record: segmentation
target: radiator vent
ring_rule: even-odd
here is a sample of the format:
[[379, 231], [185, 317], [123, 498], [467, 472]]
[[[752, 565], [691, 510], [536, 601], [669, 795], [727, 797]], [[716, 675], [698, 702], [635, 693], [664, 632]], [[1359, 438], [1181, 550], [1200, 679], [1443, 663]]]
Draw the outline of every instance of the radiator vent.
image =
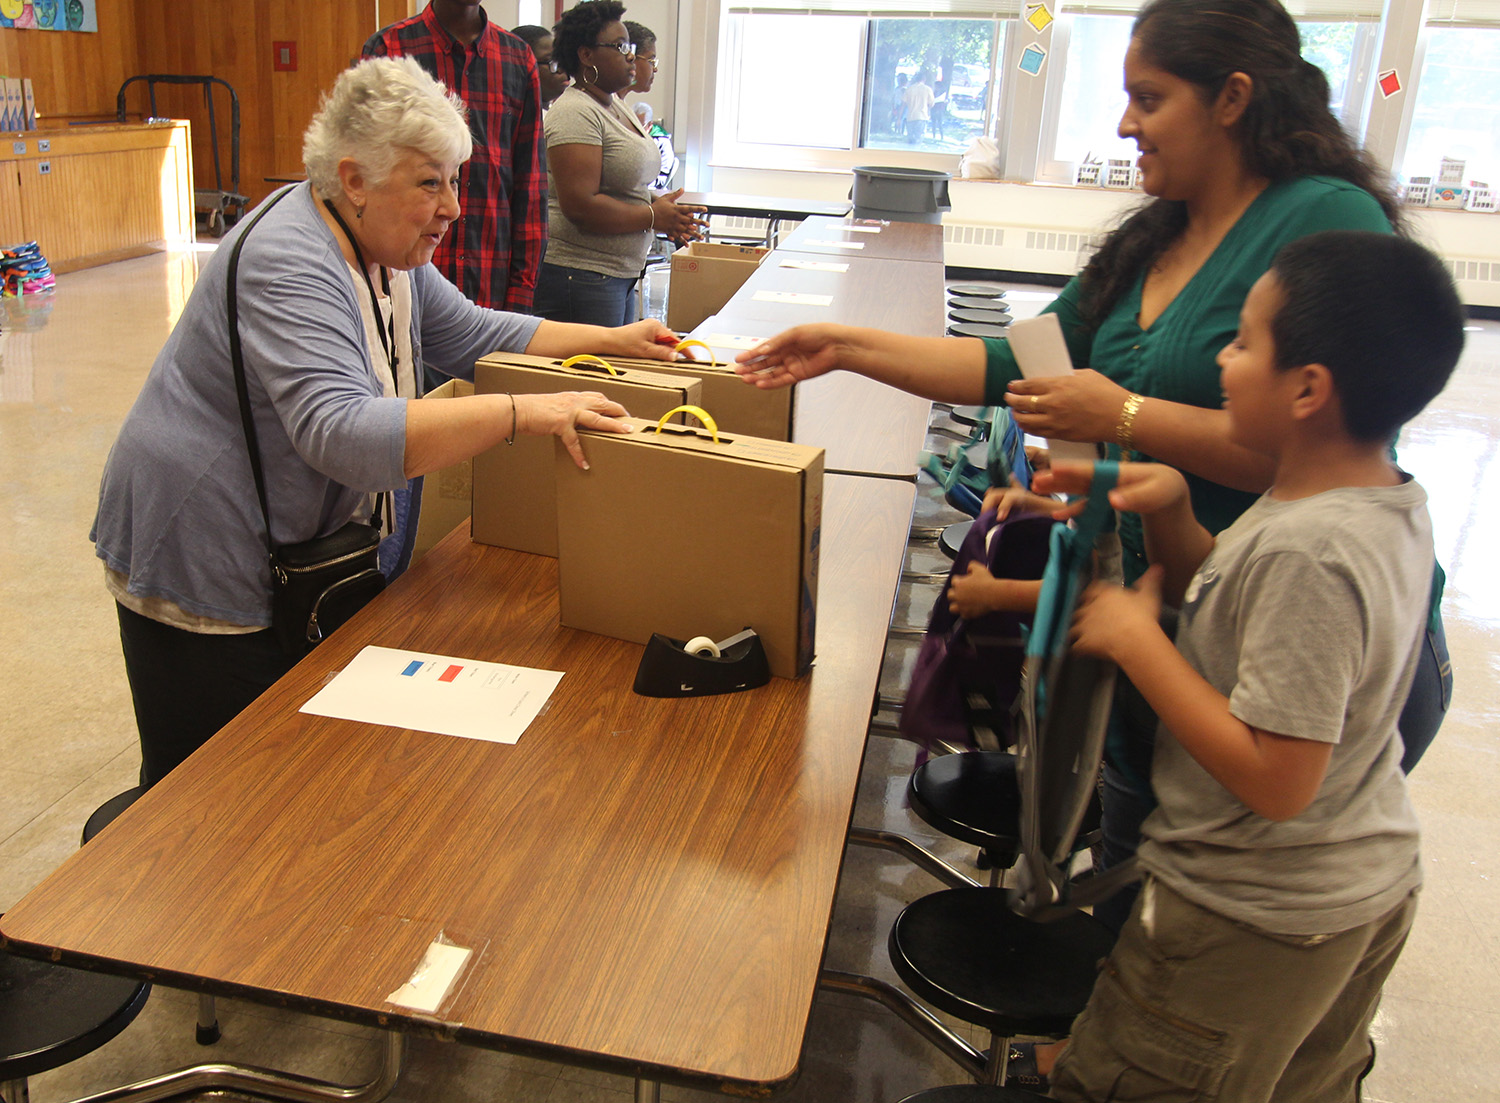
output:
[[1500, 282], [1500, 262], [1464, 260], [1445, 259], [1456, 281]]
[[946, 223], [944, 227], [944, 243], [984, 246], [1000, 246], [1004, 244], [1005, 232], [1002, 227], [968, 224]]

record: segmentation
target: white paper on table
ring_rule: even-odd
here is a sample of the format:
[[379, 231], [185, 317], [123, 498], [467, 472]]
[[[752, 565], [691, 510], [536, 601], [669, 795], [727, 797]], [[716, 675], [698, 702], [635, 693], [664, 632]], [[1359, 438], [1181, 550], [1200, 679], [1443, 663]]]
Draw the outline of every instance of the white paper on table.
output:
[[[1007, 337], [1024, 378], [1047, 378], [1069, 375], [1074, 369], [1056, 314], [1049, 313], [1014, 322], [1009, 328]], [[1052, 460], [1092, 462], [1098, 458], [1095, 444], [1046, 438]]]
[[373, 646], [367, 646], [298, 711], [305, 713], [514, 745], [553, 693], [564, 673]]
[[714, 349], [724, 349], [741, 350], [753, 348], [768, 339], [763, 337], [718, 333], [714, 333], [698, 338]]
[[874, 233], [880, 233], [883, 227], [882, 225], [850, 224], [846, 224], [840, 228], [845, 232]]
[[865, 243], [861, 241], [845, 241], [823, 240], [810, 239], [805, 244], [811, 246], [820, 246], [851, 249], [864, 249]]
[[834, 296], [819, 294], [770, 290], [758, 290], [752, 297], [755, 301], [760, 301], [813, 306], [830, 306]]
[[827, 262], [804, 260], [783, 259], [779, 263], [779, 267], [815, 271], [842, 273], [848, 272], [849, 264], [844, 262]]

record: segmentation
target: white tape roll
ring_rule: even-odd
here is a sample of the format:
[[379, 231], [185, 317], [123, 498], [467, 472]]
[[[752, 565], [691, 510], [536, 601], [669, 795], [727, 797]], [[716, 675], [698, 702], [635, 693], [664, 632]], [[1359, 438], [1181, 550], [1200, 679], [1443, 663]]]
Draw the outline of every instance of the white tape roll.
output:
[[706, 654], [718, 659], [721, 655], [719, 647], [714, 641], [704, 635], [690, 639], [684, 646], [684, 652], [691, 654]]

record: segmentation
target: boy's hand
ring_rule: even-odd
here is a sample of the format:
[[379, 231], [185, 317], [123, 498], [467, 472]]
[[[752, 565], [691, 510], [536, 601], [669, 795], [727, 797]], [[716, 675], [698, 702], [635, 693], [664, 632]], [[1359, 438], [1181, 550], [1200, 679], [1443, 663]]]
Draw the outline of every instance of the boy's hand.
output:
[[1018, 484], [1015, 477], [1011, 475], [1011, 484], [1006, 487], [992, 487], [986, 491], [981, 512], [994, 510], [997, 520], [1003, 520], [1013, 512], [1029, 512], [1050, 515], [1062, 505], [1056, 499], [1031, 493]]
[[[1114, 509], [1146, 515], [1158, 512], [1186, 503], [1189, 498], [1188, 486], [1180, 471], [1165, 464], [1126, 462], [1120, 464], [1117, 485], [1109, 492], [1109, 503]], [[1046, 471], [1038, 472], [1033, 481], [1034, 489], [1043, 493], [1065, 493], [1071, 496], [1087, 495], [1092, 482], [1093, 468], [1092, 464], [1072, 462], [1058, 464]], [[1061, 518], [1074, 516], [1082, 511], [1083, 502], [1075, 502], [1057, 514]]]
[[1162, 570], [1161, 566], [1152, 566], [1131, 589], [1095, 582], [1084, 593], [1079, 602], [1069, 636], [1072, 646], [1079, 652], [1111, 660], [1121, 665], [1144, 633], [1160, 632], [1161, 588]]

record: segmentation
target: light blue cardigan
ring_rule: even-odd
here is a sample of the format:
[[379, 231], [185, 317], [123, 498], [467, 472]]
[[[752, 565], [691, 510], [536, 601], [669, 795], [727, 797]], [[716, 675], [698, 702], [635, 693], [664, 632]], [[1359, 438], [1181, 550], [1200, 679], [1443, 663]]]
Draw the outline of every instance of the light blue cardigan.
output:
[[[239, 624], [270, 625], [271, 583], [264, 534], [235, 392], [226, 321], [227, 256], [248, 219], [224, 241], [202, 272], [185, 310], [156, 361], [107, 459], [91, 538], [105, 564], [128, 577], [130, 594], [168, 598], [189, 612]], [[299, 185], [257, 224], [241, 255], [238, 283], [239, 326], [250, 396], [261, 452], [275, 544], [295, 543], [332, 532], [353, 518], [372, 492], [404, 489], [406, 399], [384, 397], [373, 371], [354, 283], [334, 236], [318, 213], [311, 188]], [[428, 264], [412, 271], [412, 344], [420, 380], [424, 362], [454, 377], [472, 378], [475, 359], [496, 350], [521, 351], [531, 341], [540, 319], [477, 308]]]

